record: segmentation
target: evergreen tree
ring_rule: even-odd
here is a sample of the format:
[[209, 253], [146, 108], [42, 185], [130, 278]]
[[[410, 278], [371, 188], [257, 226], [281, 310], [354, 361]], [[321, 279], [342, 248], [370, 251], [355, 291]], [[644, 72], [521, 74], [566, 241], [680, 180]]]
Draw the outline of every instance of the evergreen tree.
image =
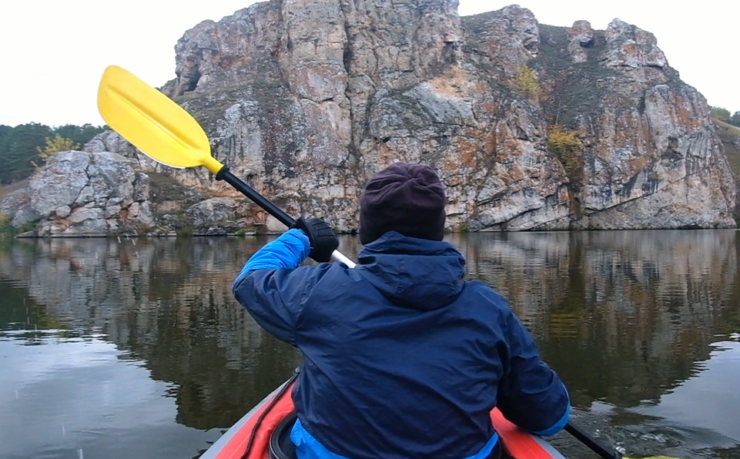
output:
[[720, 107], [716, 107], [712, 106], [711, 109], [711, 116], [712, 116], [725, 122], [729, 122], [730, 118], [730, 113], [727, 109]]
[[0, 146], [2, 145], [5, 138], [12, 132], [13, 128], [9, 126], [5, 125], [0, 125]]
[[29, 123], [12, 127], [0, 124], [0, 184], [6, 184], [27, 178], [37, 165], [41, 165], [49, 155], [58, 151], [74, 149], [79, 149], [96, 135], [104, 131], [108, 126], [94, 126], [88, 123], [81, 126], [71, 125], [70, 124], [54, 128], [38, 123]]
[[729, 123], [735, 126], [740, 127], [740, 111], [735, 111], [737, 112], [734, 112], [729, 121]]
[[70, 140], [75, 144], [83, 146], [88, 142], [96, 135], [104, 131], [105, 128], [92, 125], [88, 123], [81, 126], [73, 125], [66, 125], [55, 128], [54, 133], [62, 137]]
[[47, 137], [52, 136], [52, 130], [47, 126], [36, 122], [16, 126], [3, 138], [0, 144], [0, 183], [6, 184], [21, 180], [29, 176], [34, 168], [32, 161], [38, 160], [38, 149], [44, 147]]

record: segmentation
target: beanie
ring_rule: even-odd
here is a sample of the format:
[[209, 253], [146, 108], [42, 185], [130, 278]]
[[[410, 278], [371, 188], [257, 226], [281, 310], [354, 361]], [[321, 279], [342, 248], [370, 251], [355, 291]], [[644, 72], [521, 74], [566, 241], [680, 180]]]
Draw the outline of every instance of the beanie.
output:
[[446, 217], [445, 211], [446, 199], [443, 186], [436, 172], [429, 167], [421, 164], [397, 162], [371, 177], [361, 197], [360, 204], [360, 241], [364, 245], [374, 241], [389, 231], [397, 231], [405, 236], [433, 240], [442, 240]]

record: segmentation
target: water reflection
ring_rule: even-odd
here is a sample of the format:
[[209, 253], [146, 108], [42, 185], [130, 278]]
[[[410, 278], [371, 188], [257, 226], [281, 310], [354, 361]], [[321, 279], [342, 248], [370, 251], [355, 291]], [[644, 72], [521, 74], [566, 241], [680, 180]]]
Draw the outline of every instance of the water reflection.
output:
[[[0, 457], [26, 457], [35, 448], [39, 457], [68, 457], [79, 445], [99, 450], [101, 457], [122, 457], [115, 448], [129, 448], [124, 456], [193, 457], [301, 364], [298, 353], [264, 333], [231, 298], [230, 285], [246, 258], [268, 239], [220, 239], [156, 240], [113, 239], [13, 241], [0, 244], [0, 357], [4, 371], [0, 372], [0, 411], [25, 414], [17, 419], [0, 419]], [[570, 388], [573, 402], [587, 426], [606, 432], [607, 438], [634, 444], [633, 428], [642, 435], [666, 419], [722, 437], [724, 442], [701, 435], [693, 443], [671, 426], [666, 442], [656, 435], [656, 448], [671, 447], [684, 458], [703, 448], [728, 447], [740, 441], [740, 428], [736, 421], [740, 404], [730, 386], [737, 378], [737, 350], [732, 341], [740, 327], [737, 232], [731, 231], [626, 231], [579, 233], [517, 233], [452, 235], [448, 238], [459, 247], [468, 260], [468, 277], [481, 279], [504, 294], [534, 334], [547, 361], [559, 371]], [[345, 237], [340, 249], [351, 256], [360, 248], [356, 238]], [[569, 440], [557, 440], [574, 456], [590, 457]], [[31, 426], [58, 433], [55, 437], [22, 434]], [[82, 411], [71, 407], [95, 406]], [[88, 421], [70, 424], [72, 418]]]
[[496, 238], [473, 236], [465, 245], [471, 277], [480, 278], [503, 293], [536, 336], [546, 358], [575, 389], [573, 394], [576, 405], [587, 406], [596, 399], [622, 406], [635, 406], [648, 401], [657, 401], [661, 395], [701, 370], [700, 362], [708, 359], [715, 334], [739, 330], [738, 311], [736, 233], [731, 231], [625, 231], [618, 232], [509, 234]]
[[[725, 443], [733, 444], [728, 439], [733, 438], [739, 441], [737, 421], [740, 415], [736, 410], [740, 405], [740, 395], [737, 390], [737, 383], [740, 379], [740, 343], [723, 341], [711, 344], [710, 360], [701, 363], [701, 374], [697, 374], [672, 391], [662, 396], [659, 403], [643, 405], [634, 411], [668, 420], [673, 424], [700, 426], [707, 431], [702, 435], [720, 434], [714, 442], [721, 442], [720, 436], [726, 436]], [[736, 408], [731, 412], [727, 412], [731, 407]]]
[[[0, 399], [0, 411], [27, 413], [21, 420], [6, 417], [0, 420], [0, 457], [29, 457], [27, 449], [35, 449], [39, 457], [69, 457], [79, 449], [97, 457], [194, 457], [240, 416], [289, 375], [301, 360], [298, 354], [263, 332], [232, 300], [229, 285], [245, 258], [265, 241], [245, 240], [141, 241], [77, 240], [21, 241], [5, 246], [0, 254], [0, 297], [4, 299], [0, 308], [0, 356], [17, 377], [0, 377], [0, 392], [14, 396]], [[32, 359], [19, 345], [44, 344], [37, 353], [44, 359]], [[113, 395], [126, 401], [116, 410], [107, 403]], [[55, 432], [51, 444], [43, 432]]]

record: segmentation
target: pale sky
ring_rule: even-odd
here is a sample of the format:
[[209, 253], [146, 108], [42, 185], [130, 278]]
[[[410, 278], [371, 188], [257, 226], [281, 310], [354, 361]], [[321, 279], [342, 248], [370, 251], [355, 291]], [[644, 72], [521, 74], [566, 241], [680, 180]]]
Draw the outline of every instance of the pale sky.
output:
[[[194, 2], [175, 0], [130, 0], [118, 2], [107, 0], [0, 0], [0, 42], [3, 48], [0, 75], [0, 123], [12, 126], [29, 122], [38, 122], [52, 126], [89, 123], [100, 125], [104, 123], [97, 111], [95, 98], [99, 79], [106, 66], [113, 64], [126, 68], [153, 86], [158, 87], [174, 77], [175, 63], [174, 45], [186, 30], [206, 19], [218, 20], [255, 2], [248, 0], [217, 0]], [[529, 8], [541, 24], [569, 26], [576, 20], [589, 20], [595, 29], [603, 30], [613, 18], [618, 18], [655, 34], [671, 66], [679, 71], [683, 81], [697, 88], [707, 99], [710, 105], [725, 107], [731, 112], [740, 111], [738, 19], [740, 15], [740, 0], [705, 0], [700, 2], [649, 0], [527, 0], [513, 1], [487, 0], [459, 0], [461, 16], [496, 10], [511, 4]]]

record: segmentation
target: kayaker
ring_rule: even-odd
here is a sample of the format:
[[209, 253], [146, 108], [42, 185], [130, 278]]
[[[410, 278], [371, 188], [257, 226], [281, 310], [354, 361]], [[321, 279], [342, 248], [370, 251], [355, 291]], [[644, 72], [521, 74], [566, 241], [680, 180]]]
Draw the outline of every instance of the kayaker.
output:
[[[304, 364], [292, 394], [298, 419], [290, 434], [299, 459], [358, 459], [385, 458], [486, 459], [500, 456], [500, 447], [488, 413], [495, 407], [520, 428], [539, 435], [554, 435], [566, 425], [570, 411], [569, 396], [558, 375], [541, 360], [535, 343], [502, 296], [482, 282], [464, 280], [464, 257], [443, 238], [446, 198], [442, 183], [433, 169], [420, 164], [395, 163], [371, 177], [360, 199], [360, 240], [363, 245], [355, 269], [340, 263], [326, 263], [339, 242], [328, 224], [319, 218], [299, 219], [294, 227], [259, 250], [248, 261], [232, 285], [235, 297], [265, 330], [303, 352]], [[307, 256], [323, 263], [298, 267]]]

